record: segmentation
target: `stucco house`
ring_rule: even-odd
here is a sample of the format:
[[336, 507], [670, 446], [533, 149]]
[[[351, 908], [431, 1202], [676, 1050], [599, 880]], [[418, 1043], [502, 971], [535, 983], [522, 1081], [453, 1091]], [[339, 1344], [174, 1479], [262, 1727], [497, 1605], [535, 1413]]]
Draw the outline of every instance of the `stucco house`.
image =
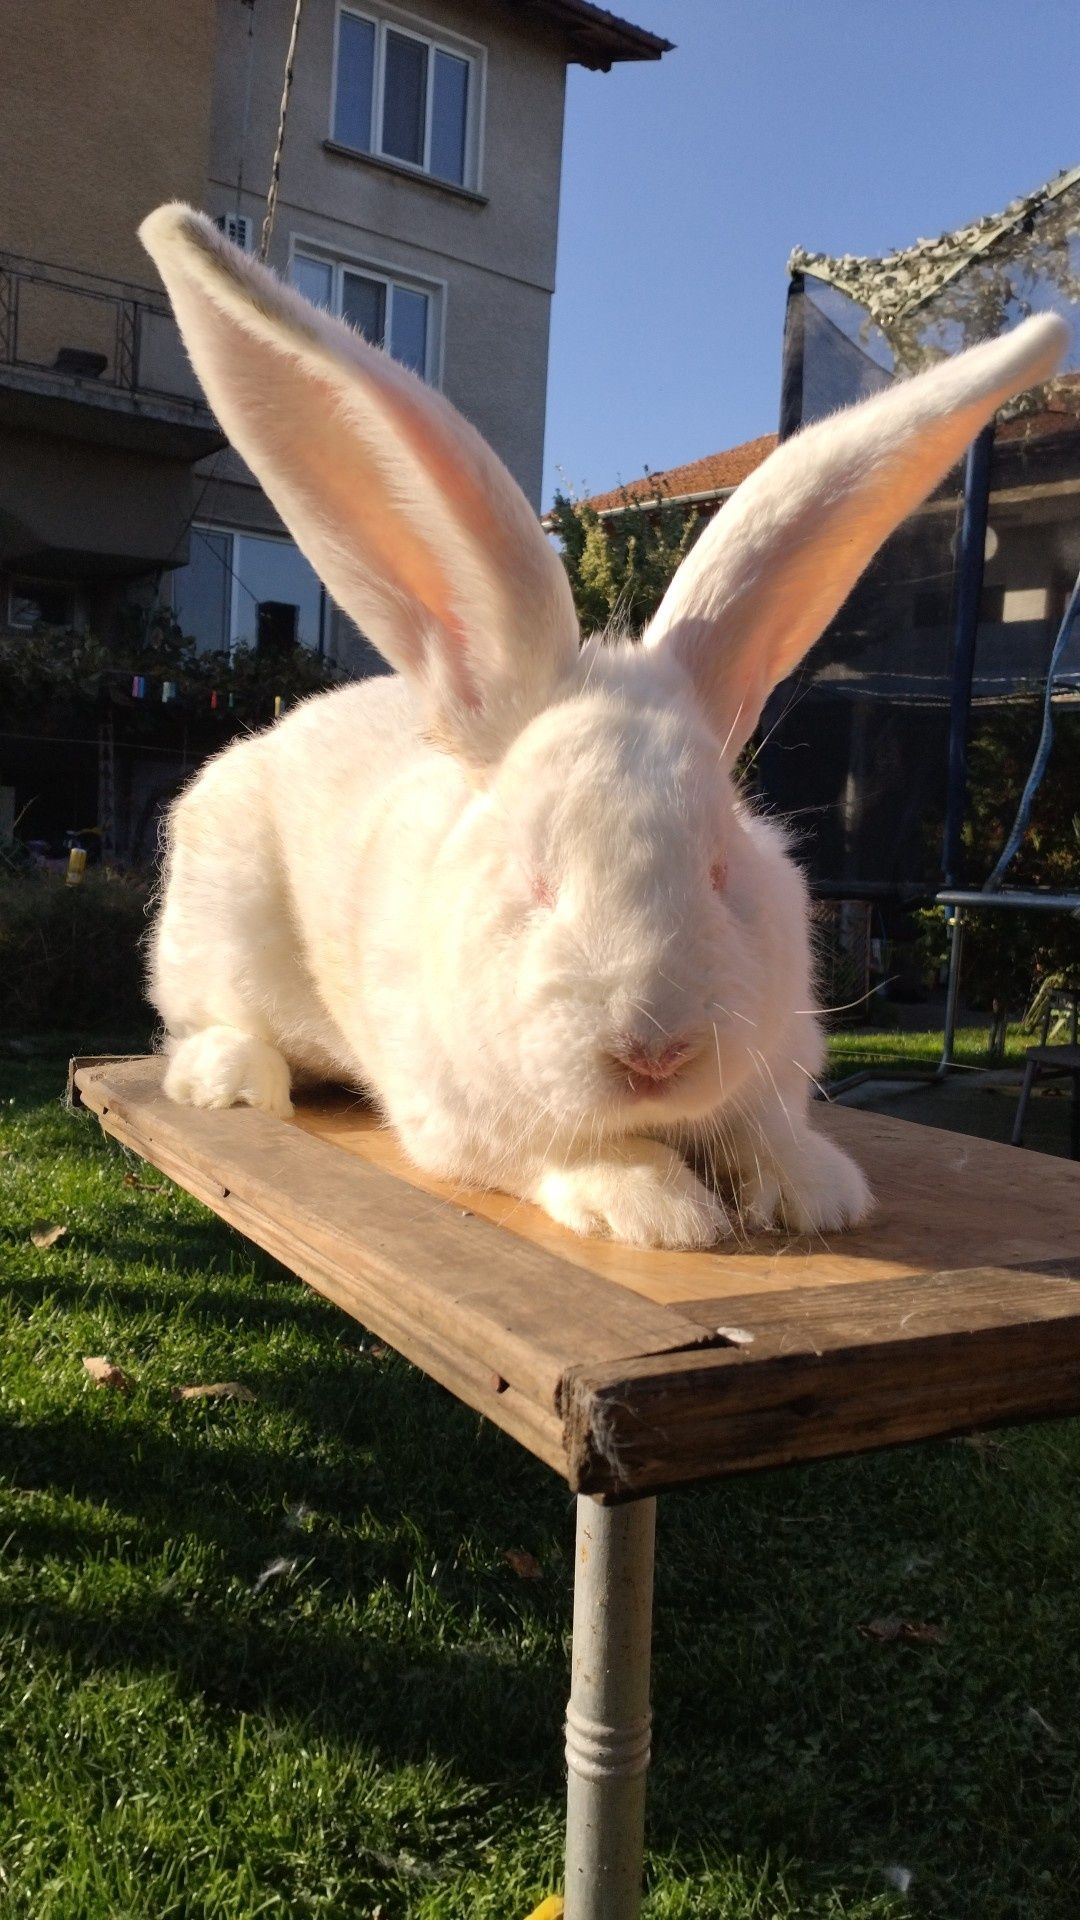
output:
[[[366, 645], [333, 606], [206, 408], [136, 230], [147, 210], [172, 197], [206, 208], [242, 247], [258, 248], [275, 140], [294, 0], [183, 0], [148, 8], [142, 0], [41, 0], [9, 13], [0, 74], [0, 633], [29, 633], [42, 626], [86, 629], [106, 640], [135, 609], [166, 601], [202, 648], [302, 643], [363, 672]], [[539, 503], [567, 68], [659, 59], [669, 43], [583, 0], [307, 0], [301, 16], [270, 262], [312, 298], [333, 308], [445, 391], [493, 444], [531, 499]], [[25, 785], [14, 742], [0, 739], [0, 781]]]

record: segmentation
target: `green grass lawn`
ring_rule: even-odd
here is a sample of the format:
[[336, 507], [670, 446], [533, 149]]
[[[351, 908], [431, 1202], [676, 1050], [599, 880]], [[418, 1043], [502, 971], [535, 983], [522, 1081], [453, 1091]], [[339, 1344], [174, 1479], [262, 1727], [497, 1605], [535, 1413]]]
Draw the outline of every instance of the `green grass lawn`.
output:
[[[561, 1751], [572, 1577], [573, 1503], [553, 1476], [205, 1212], [60, 1106], [64, 1049], [0, 1065], [0, 1344], [0, 1915], [6, 1920], [247, 1920], [264, 1915], [363, 1920], [521, 1920], [559, 1880], [563, 1785]], [[1065, 1425], [741, 1480], [661, 1502], [655, 1669], [656, 1749], [649, 1814], [648, 1920], [960, 1920], [1075, 1920], [1080, 1870], [1077, 1765], [1080, 1724], [1080, 1426]], [[937, 1643], [876, 1644], [858, 1626], [892, 1614], [943, 1629]], [[173, 1401], [175, 1384], [240, 1380], [255, 1400]], [[130, 1394], [95, 1388], [82, 1356], [105, 1355], [131, 1376]], [[503, 1558], [508, 1548], [534, 1555], [541, 1578], [521, 1580]], [[39, 1220], [68, 1228], [51, 1249], [30, 1242]]]
[[[830, 1038], [829, 1051], [830, 1070], [835, 1076], [865, 1068], [885, 1068], [936, 1067], [943, 1051], [942, 1031], [911, 1031], [853, 1028], [836, 1031]], [[959, 1027], [955, 1038], [954, 1057], [958, 1069], [979, 1069], [986, 1066], [988, 1031], [984, 1026]], [[1004, 1064], [1014, 1068], [1022, 1066], [1025, 1049], [1035, 1044], [1037, 1036], [1011, 1024], [1006, 1031]]]

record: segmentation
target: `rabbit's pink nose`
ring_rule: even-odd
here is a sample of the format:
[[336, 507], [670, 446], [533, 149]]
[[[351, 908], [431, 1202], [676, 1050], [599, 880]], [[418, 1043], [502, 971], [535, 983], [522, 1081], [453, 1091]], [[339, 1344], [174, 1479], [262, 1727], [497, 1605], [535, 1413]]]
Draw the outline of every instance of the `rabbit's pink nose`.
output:
[[616, 1067], [625, 1073], [633, 1091], [645, 1091], [653, 1087], [658, 1087], [671, 1080], [698, 1049], [688, 1041], [675, 1039], [658, 1051], [634, 1041], [628, 1041], [612, 1050], [611, 1057]]

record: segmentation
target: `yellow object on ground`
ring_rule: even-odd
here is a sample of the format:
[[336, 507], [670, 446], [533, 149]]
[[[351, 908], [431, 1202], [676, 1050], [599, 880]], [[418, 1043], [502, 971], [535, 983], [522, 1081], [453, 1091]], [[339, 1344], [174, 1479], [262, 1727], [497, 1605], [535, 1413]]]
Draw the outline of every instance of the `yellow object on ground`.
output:
[[534, 1911], [526, 1920], [562, 1920], [565, 1910], [562, 1896], [554, 1895], [547, 1898]]

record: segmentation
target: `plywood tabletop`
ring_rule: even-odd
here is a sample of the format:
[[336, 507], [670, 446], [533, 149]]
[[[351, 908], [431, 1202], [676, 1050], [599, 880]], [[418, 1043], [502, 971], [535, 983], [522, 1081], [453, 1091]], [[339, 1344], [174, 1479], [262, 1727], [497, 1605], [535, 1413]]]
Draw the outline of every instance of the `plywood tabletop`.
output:
[[764, 1234], [701, 1253], [642, 1252], [572, 1235], [523, 1201], [429, 1181], [408, 1164], [395, 1137], [360, 1101], [334, 1091], [301, 1101], [291, 1123], [245, 1109], [206, 1114], [171, 1104], [162, 1093], [158, 1058], [74, 1062], [75, 1101], [96, 1113], [107, 1132], [151, 1161], [289, 1268], [563, 1473], [575, 1489], [615, 1499], [709, 1477], [1080, 1409], [1080, 1165], [858, 1111], [822, 1106], [816, 1120], [860, 1160], [879, 1199], [874, 1218], [858, 1231], [814, 1240]]
[[558, 1225], [538, 1207], [498, 1192], [454, 1186], [427, 1177], [410, 1164], [396, 1136], [367, 1105], [344, 1093], [330, 1092], [299, 1101], [294, 1122], [306, 1132], [458, 1207], [465, 1207], [571, 1263], [659, 1303], [675, 1305], [796, 1287], [850, 1285], [985, 1265], [1025, 1268], [1080, 1253], [1080, 1166], [952, 1133], [823, 1103], [815, 1122], [859, 1160], [875, 1191], [875, 1213], [862, 1228], [820, 1239], [779, 1233], [744, 1234], [705, 1252], [651, 1252], [581, 1237]]

